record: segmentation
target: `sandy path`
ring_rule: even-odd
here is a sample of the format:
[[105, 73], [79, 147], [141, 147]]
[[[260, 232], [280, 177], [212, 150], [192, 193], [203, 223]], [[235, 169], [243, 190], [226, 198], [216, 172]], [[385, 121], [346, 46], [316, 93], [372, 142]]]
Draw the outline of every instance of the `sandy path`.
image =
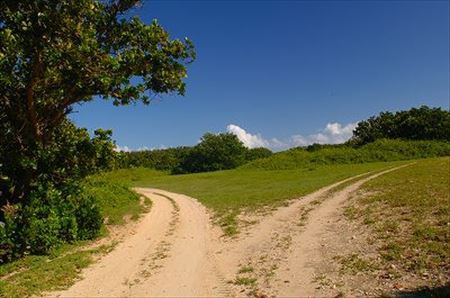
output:
[[226, 295], [226, 291], [221, 286], [223, 282], [215, 269], [214, 258], [210, 253], [211, 236], [214, 233], [206, 209], [198, 202], [185, 196], [152, 189], [135, 189], [140, 193], [149, 197], [153, 202], [152, 210], [136, 225], [134, 230], [130, 231], [130, 235], [112, 251], [82, 273], [82, 279], [67, 290], [50, 294], [50, 296], [71, 297], [113, 297], [176, 296], [211, 296]]
[[130, 296], [157, 296], [175, 297], [184, 296], [196, 297], [203, 296], [214, 297], [227, 295], [225, 284], [216, 267], [215, 257], [213, 253], [215, 249], [216, 241], [220, 232], [217, 228], [212, 226], [208, 215], [205, 208], [195, 200], [183, 195], [168, 192], [160, 190], [140, 189], [142, 194], [148, 195], [152, 198], [156, 195], [168, 198], [178, 206], [179, 218], [178, 227], [174, 229], [172, 239], [166, 240], [169, 245], [167, 259], [165, 263], [145, 282], [137, 285], [131, 289]]
[[342, 213], [342, 204], [365, 182], [397, 168], [362, 178], [337, 192], [329, 194], [331, 189], [356, 177], [356, 176], [323, 188], [313, 193], [293, 201], [289, 206], [279, 208], [268, 216], [258, 218], [258, 223], [247, 228], [236, 238], [224, 238], [219, 228], [212, 225], [209, 215], [205, 207], [195, 200], [186, 196], [156, 189], [140, 188], [135, 190], [151, 199], [153, 203], [151, 211], [137, 224], [133, 226], [127, 237], [112, 251], [82, 273], [82, 279], [67, 290], [51, 294], [51, 296], [72, 297], [151, 297], [248, 296], [320, 296], [333, 294], [318, 291], [314, 282], [315, 270], [322, 257], [320, 253], [327, 232], [335, 217]]

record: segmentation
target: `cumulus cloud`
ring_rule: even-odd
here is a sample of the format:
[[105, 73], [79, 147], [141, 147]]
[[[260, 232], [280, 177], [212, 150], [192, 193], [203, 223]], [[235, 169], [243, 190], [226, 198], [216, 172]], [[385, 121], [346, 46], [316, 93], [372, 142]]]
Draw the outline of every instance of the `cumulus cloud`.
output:
[[305, 137], [301, 135], [295, 135], [291, 137], [292, 144], [295, 146], [305, 146], [310, 145], [314, 143], [325, 144], [337, 144], [342, 143], [346, 141], [351, 138], [353, 130], [356, 126], [356, 123], [351, 123], [344, 125], [337, 123], [328, 123], [324, 129], [315, 134], [310, 135]]
[[162, 149], [166, 149], [167, 147], [163, 145], [161, 145], [158, 147], [152, 147], [150, 148], [146, 146], [143, 146], [136, 149], [131, 148], [127, 146], [123, 146], [117, 145], [116, 146], [114, 149], [114, 151], [119, 152], [127, 152], [142, 151], [153, 150]]
[[231, 124], [227, 126], [227, 131], [236, 135], [243, 143], [246, 147], [250, 148], [263, 147], [267, 147], [269, 144], [269, 142], [263, 138], [260, 134], [252, 134], [247, 132], [247, 131], [237, 125]]
[[132, 150], [127, 146], [122, 146], [116, 145], [116, 148], [115, 146], [114, 151], [119, 152], [129, 152]]
[[351, 123], [344, 125], [336, 122], [334, 123], [328, 123], [325, 127], [314, 134], [306, 135], [296, 134], [285, 140], [280, 140], [276, 138], [268, 139], [264, 138], [261, 134], [253, 134], [248, 132], [244, 129], [234, 124], [227, 125], [227, 131], [236, 135], [244, 144], [247, 148], [265, 147], [276, 151], [283, 150], [294, 147], [310, 145], [314, 143], [325, 144], [336, 144], [346, 142], [352, 135], [352, 133], [357, 123]]

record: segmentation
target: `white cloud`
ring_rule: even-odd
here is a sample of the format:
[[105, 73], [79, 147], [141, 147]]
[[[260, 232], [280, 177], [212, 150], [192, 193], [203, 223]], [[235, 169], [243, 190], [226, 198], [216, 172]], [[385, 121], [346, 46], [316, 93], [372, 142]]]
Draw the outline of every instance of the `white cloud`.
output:
[[117, 145], [116, 146], [114, 149], [114, 151], [119, 152], [129, 152], [131, 151], [129, 147], [127, 146], [122, 146], [124, 147]]
[[285, 140], [279, 140], [276, 138], [266, 139], [260, 134], [251, 134], [244, 129], [234, 124], [227, 125], [227, 131], [236, 135], [244, 144], [247, 148], [264, 147], [269, 148], [275, 151], [283, 150], [294, 147], [310, 145], [314, 143], [325, 144], [336, 144], [346, 142], [352, 135], [352, 133], [357, 123], [351, 123], [344, 125], [336, 122], [334, 123], [328, 123], [325, 127], [315, 134], [307, 135], [305, 136], [300, 134], [294, 135]]
[[298, 146], [302, 146], [309, 145], [314, 143], [325, 144], [337, 144], [342, 143], [346, 141], [351, 138], [353, 131], [356, 126], [356, 123], [351, 123], [344, 125], [334, 122], [336, 123], [328, 123], [325, 128], [316, 134], [313, 134], [306, 137], [302, 137], [301, 135], [297, 136], [293, 136], [294, 144], [297, 139], [300, 139], [304, 142], [299, 142]]
[[[275, 151], [285, 150], [293, 147], [306, 146], [314, 143], [325, 144], [336, 144], [346, 142], [352, 135], [352, 133], [357, 123], [350, 123], [345, 125], [335, 122], [333, 123], [328, 123], [325, 127], [314, 134], [306, 135], [297, 134], [282, 140], [276, 138], [266, 139], [260, 133], [253, 134], [249, 132], [237, 125], [233, 124], [229, 124], [226, 128], [227, 132], [233, 133], [243, 142], [246, 147], [250, 148], [265, 147]], [[165, 149], [168, 147], [162, 145], [155, 147], [148, 147], [144, 146], [136, 149], [125, 146], [116, 145], [115, 151], [120, 152], [126, 152], [150, 150]]]
[[253, 135], [249, 133], [242, 128], [236, 125], [232, 124], [231, 124], [227, 126], [227, 131], [234, 134], [243, 142], [246, 147], [251, 148], [262, 147], [266, 147], [270, 144], [267, 140], [263, 139], [261, 135], [257, 134]]
[[142, 151], [153, 150], [162, 149], [166, 149], [167, 147], [163, 145], [161, 145], [158, 147], [152, 147], [150, 148], [146, 146], [143, 146], [136, 149], [131, 148], [127, 146], [123, 146], [115, 145], [117, 146], [113, 149], [117, 152], [127, 152]]

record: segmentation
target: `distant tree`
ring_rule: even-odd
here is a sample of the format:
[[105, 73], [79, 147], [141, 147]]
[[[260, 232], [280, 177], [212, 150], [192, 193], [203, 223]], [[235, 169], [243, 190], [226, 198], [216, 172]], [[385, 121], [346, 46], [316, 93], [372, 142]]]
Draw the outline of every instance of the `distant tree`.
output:
[[200, 143], [194, 147], [192, 149], [185, 157], [178, 168], [173, 172], [178, 173], [189, 173], [204, 172], [222, 170], [235, 168], [243, 164], [245, 161], [246, 148], [236, 135], [229, 133], [214, 134], [210, 133], [206, 133], [202, 138]]
[[383, 112], [366, 120], [359, 122], [353, 133], [353, 137], [350, 141], [351, 144], [361, 145], [369, 143], [381, 138], [392, 139], [425, 140], [445, 140], [450, 141], [450, 112], [439, 108], [431, 108], [424, 105], [419, 108], [413, 108], [409, 110], [394, 113], [388, 112]]
[[260, 148], [256, 148], [248, 149], [245, 154], [245, 160], [247, 161], [251, 161], [262, 158], [270, 157], [273, 153], [270, 149], [262, 147], [258, 147]]
[[136, 151], [121, 153], [123, 154], [122, 167], [145, 167], [154, 169], [159, 170], [172, 171], [179, 166], [181, 162], [187, 155], [191, 149], [190, 147], [177, 147], [173, 148], [150, 150]]
[[[145, 167], [158, 170], [169, 171], [173, 173], [178, 173], [194, 171], [194, 167], [196, 172], [201, 171], [209, 170], [207, 166], [203, 165], [199, 166], [199, 164], [207, 161], [211, 161], [211, 159], [199, 158], [205, 154], [200, 154], [198, 147], [176, 147], [172, 148], [126, 152], [119, 153], [119, 166], [123, 168], [134, 167]], [[244, 148], [243, 162], [252, 161], [261, 158], [269, 157], [273, 154], [271, 150], [262, 147], [250, 149]], [[240, 162], [230, 166], [235, 167], [241, 164]], [[194, 159], [198, 163], [194, 166]], [[187, 170], [188, 164], [190, 170]], [[232, 142], [235, 142], [234, 137]]]

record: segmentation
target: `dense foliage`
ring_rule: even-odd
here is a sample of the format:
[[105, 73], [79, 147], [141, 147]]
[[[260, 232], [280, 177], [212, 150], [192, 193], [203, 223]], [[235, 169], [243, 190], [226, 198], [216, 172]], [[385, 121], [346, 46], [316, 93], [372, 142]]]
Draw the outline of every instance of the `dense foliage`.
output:
[[179, 166], [182, 160], [184, 160], [192, 148], [190, 147], [178, 147], [174, 148], [160, 149], [150, 150], [136, 151], [126, 152], [122, 152], [120, 158], [119, 166], [123, 168], [136, 167], [142, 167], [165, 171], [172, 171]]
[[268, 157], [272, 155], [272, 151], [266, 148], [257, 148], [247, 149], [243, 144], [235, 135], [228, 133], [217, 134], [207, 133], [202, 137], [201, 141], [198, 145], [191, 147], [180, 147], [164, 149], [124, 152], [120, 154], [118, 165], [122, 168], [137, 167], [142, 167], [166, 171], [176, 174], [205, 172], [235, 168], [247, 162], [262, 158]]
[[245, 154], [245, 158], [246, 162], [256, 160], [262, 158], [270, 157], [273, 153], [272, 151], [268, 149], [263, 147], [258, 147], [260, 148], [253, 148], [246, 150]]
[[419, 108], [415, 108], [405, 111], [401, 111], [393, 113], [389, 112], [383, 112], [364, 121], [359, 122], [353, 133], [353, 137], [350, 142], [357, 145], [361, 145], [369, 143], [379, 139], [396, 139], [419, 140], [445, 140], [450, 141], [450, 111], [439, 108], [430, 108], [426, 106], [422, 106]]
[[395, 140], [380, 139], [372, 143], [367, 144], [360, 147], [354, 147], [350, 145], [337, 145], [317, 146], [305, 148], [296, 148], [275, 154], [268, 158], [260, 159], [243, 166], [245, 168], [272, 170], [297, 169], [313, 169], [319, 165], [344, 164], [353, 164], [382, 161], [391, 161], [417, 159], [431, 157], [450, 156], [450, 142], [442, 141], [417, 141]]
[[79, 183], [81, 178], [98, 170], [110, 168], [115, 158], [109, 131], [98, 130], [92, 140], [85, 130], [77, 128], [66, 119], [74, 105], [90, 101], [100, 96], [116, 105], [126, 105], [138, 101], [148, 104], [153, 96], [171, 92], [185, 94], [186, 65], [196, 57], [190, 40], [171, 40], [168, 33], [155, 21], [148, 26], [138, 18], [125, 16], [126, 12], [138, 4], [139, 0], [82, 0], [78, 1], [24, 0], [6, 0], [0, 2], [0, 222], [0, 262], [27, 252], [44, 253], [55, 243], [93, 237], [98, 232], [101, 218], [95, 201], [83, 195]]
[[[2, 208], [0, 214], [0, 221], [4, 221], [4, 226], [0, 228], [0, 258], [4, 261], [19, 256], [24, 252], [37, 253], [43, 253], [59, 242], [96, 237], [102, 222], [101, 215], [95, 200], [83, 192], [79, 181], [88, 174], [113, 168], [115, 163], [114, 145], [110, 138], [112, 131], [96, 130], [92, 139], [86, 129], [76, 128], [69, 120], [65, 120], [54, 132], [52, 147], [36, 151], [35, 160], [29, 160], [33, 167], [40, 170], [37, 176], [30, 186], [32, 189], [26, 197], [21, 197], [19, 203], [11, 203], [11, 195], [20, 184], [11, 176], [2, 176], [0, 185], [1, 189]], [[3, 161], [1, 165], [2, 173], [19, 170], [13, 159]], [[26, 171], [16, 172], [16, 175], [28, 175]], [[18, 153], [9, 152], [8, 156]]]
[[178, 168], [174, 170], [177, 173], [188, 173], [205, 172], [229, 169], [235, 168], [241, 165], [245, 162], [245, 158], [246, 148], [236, 135], [229, 133], [214, 134], [210, 133], [206, 133], [202, 138], [200, 142], [190, 150], [185, 158], [181, 162]]

